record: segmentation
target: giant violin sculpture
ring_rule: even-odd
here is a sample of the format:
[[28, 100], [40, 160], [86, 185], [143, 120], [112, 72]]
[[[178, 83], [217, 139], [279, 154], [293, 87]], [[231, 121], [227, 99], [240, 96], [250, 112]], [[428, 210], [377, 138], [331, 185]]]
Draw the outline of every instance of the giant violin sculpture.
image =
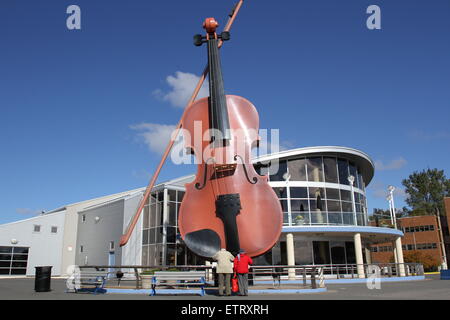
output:
[[199, 164], [196, 179], [191, 183], [186, 185], [186, 192], [180, 208], [178, 224], [181, 235], [187, 246], [195, 253], [204, 257], [211, 257], [222, 247], [235, 254], [242, 248], [251, 256], [258, 256], [271, 249], [279, 238], [282, 226], [282, 212], [279, 200], [267, 181], [267, 177], [257, 174], [251, 162], [251, 151], [258, 143], [259, 116], [253, 104], [243, 97], [231, 95], [225, 95], [218, 46], [220, 40], [224, 41], [229, 39], [229, 32], [223, 32], [220, 36], [215, 32], [219, 24], [212, 18], [207, 18], [203, 26], [206, 31], [206, 36], [196, 35], [193, 41], [199, 46], [206, 41], [208, 50], [209, 78], [210, 97], [198, 100], [187, 109], [182, 120], [182, 128], [190, 134], [185, 135], [185, 146], [196, 158]]

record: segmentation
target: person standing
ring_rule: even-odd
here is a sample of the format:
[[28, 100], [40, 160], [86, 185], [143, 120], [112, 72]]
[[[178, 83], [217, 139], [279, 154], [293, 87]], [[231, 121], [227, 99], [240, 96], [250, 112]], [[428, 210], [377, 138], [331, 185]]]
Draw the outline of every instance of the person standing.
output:
[[248, 296], [248, 279], [249, 265], [253, 264], [253, 262], [251, 258], [246, 254], [244, 250], [241, 249], [238, 254], [234, 260], [234, 270], [237, 274], [238, 278], [239, 291], [239, 295], [244, 296]]
[[233, 266], [234, 256], [224, 248], [223, 248], [213, 256], [213, 259], [217, 261], [216, 273], [218, 274], [218, 281], [219, 295], [223, 297], [224, 285], [225, 281], [225, 287], [226, 295], [229, 296], [231, 295], [231, 276], [233, 273]]

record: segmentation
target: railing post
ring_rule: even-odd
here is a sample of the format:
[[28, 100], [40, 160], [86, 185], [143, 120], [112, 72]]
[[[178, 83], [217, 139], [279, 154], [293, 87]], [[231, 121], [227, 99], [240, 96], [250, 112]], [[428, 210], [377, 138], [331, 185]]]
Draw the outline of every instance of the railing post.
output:
[[317, 287], [315, 275], [316, 269], [316, 267], [313, 267], [311, 273], [311, 285], [312, 289], [316, 289]]
[[307, 283], [306, 278], [306, 267], [303, 267], [303, 284], [306, 288], [306, 281]]

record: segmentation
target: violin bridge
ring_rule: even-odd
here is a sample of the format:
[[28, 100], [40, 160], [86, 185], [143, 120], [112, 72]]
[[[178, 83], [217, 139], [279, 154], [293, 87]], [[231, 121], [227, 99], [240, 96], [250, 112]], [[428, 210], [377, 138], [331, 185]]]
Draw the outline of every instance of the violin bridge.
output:
[[226, 164], [224, 165], [218, 165], [214, 166], [214, 171], [210, 179], [212, 180], [230, 176], [234, 175], [235, 172], [237, 167], [237, 164]]

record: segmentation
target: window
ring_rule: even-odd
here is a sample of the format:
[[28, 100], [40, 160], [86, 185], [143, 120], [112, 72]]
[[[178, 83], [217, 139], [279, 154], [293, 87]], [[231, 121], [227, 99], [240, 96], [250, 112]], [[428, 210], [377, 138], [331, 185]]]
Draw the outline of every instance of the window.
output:
[[80, 253], [83, 253], [84, 252], [84, 248], [83, 245], [80, 245]]
[[56, 226], [52, 226], [51, 229], [51, 233], [56, 234], [58, 229], [58, 227]]
[[324, 157], [324, 161], [325, 181], [327, 182], [334, 183], [338, 183], [337, 163], [335, 158], [332, 158]]
[[114, 241], [110, 241], [109, 245], [109, 249], [110, 251], [114, 250]]
[[84, 223], [86, 220], [86, 216], [84, 213], [82, 216], [82, 222]]
[[324, 181], [323, 174], [322, 163], [322, 159], [321, 157], [317, 157], [315, 158], [308, 158], [307, 161], [308, 181], [313, 182], [322, 182]]
[[305, 163], [306, 165], [305, 159], [297, 159], [293, 160], [289, 160], [288, 163], [288, 169], [291, 176], [290, 180], [293, 181], [306, 181], [306, 170]]
[[349, 185], [348, 177], [349, 175], [349, 171], [348, 164], [347, 160], [342, 159], [338, 159], [338, 164], [339, 182], [340, 184]]
[[39, 225], [34, 225], [34, 227], [33, 231], [37, 233], [39, 233], [41, 230], [41, 226]]

